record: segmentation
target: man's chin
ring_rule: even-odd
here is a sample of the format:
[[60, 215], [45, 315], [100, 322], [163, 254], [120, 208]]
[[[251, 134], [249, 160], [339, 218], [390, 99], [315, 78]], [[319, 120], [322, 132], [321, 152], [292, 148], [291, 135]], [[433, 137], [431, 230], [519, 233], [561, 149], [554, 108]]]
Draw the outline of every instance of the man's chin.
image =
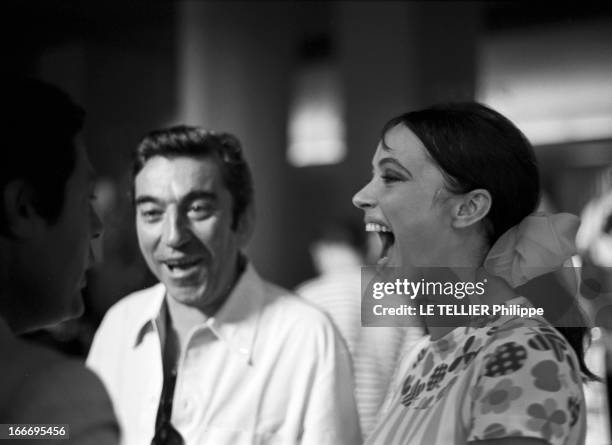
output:
[[184, 287], [174, 286], [166, 284], [167, 293], [172, 299], [179, 303], [190, 306], [198, 306], [204, 297], [206, 289], [206, 286], [189, 286]]
[[62, 322], [78, 318], [82, 316], [84, 312], [84, 303], [82, 293], [80, 290], [71, 296], [67, 304], [63, 314], [60, 315], [58, 322]]
[[72, 305], [71, 310], [69, 315], [69, 319], [78, 318], [82, 316], [84, 312], [84, 303], [83, 298], [82, 291], [79, 291], [72, 300]]

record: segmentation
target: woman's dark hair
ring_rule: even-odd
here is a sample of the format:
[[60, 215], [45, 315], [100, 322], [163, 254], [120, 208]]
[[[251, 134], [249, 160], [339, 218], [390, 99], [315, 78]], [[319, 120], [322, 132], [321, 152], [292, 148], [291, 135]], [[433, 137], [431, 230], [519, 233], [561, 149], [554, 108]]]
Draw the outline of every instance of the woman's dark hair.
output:
[[[2, 143], [2, 160], [0, 164], [0, 191], [12, 180], [22, 179], [32, 187], [34, 195], [34, 205], [39, 214], [51, 224], [55, 223], [59, 217], [63, 208], [66, 184], [76, 165], [76, 150], [74, 138], [82, 128], [84, 117], [84, 110], [76, 105], [66, 93], [54, 86], [35, 79], [2, 74], [0, 78], [2, 103], [5, 112], [1, 122], [3, 138]], [[3, 212], [4, 206], [0, 206], [0, 233], [11, 236], [6, 225], [6, 217]]]
[[[383, 141], [387, 132], [398, 125], [404, 125], [420, 139], [432, 160], [438, 165], [445, 178], [447, 188], [454, 193], [464, 193], [479, 188], [488, 190], [492, 198], [491, 208], [484, 221], [489, 246], [493, 245], [498, 238], [509, 229], [518, 224], [528, 215], [536, 210], [540, 197], [540, 178], [533, 147], [521, 131], [509, 120], [496, 111], [476, 102], [438, 104], [429, 108], [400, 115], [387, 122], [382, 131]], [[584, 343], [588, 336], [585, 320], [581, 327], [556, 327], [576, 351], [581, 370], [585, 376], [592, 379], [596, 378], [585, 365], [584, 358]]]
[[244, 157], [240, 142], [236, 137], [229, 133], [209, 131], [198, 127], [181, 125], [164, 129], [152, 131], [145, 136], [135, 151], [132, 172], [134, 179], [149, 159], [158, 156], [169, 158], [184, 156], [191, 157], [211, 157], [219, 166], [224, 183], [231, 195], [233, 200], [232, 219], [232, 229], [236, 229], [239, 220], [253, 201], [253, 191], [252, 176], [248, 165]]
[[493, 243], [505, 232], [535, 210], [539, 201], [539, 174], [533, 148], [521, 131], [502, 115], [478, 103], [469, 102], [437, 105], [420, 111], [406, 113], [389, 121], [383, 129], [383, 136], [392, 128], [399, 124], [405, 125], [421, 140], [433, 160], [440, 168], [445, 177], [448, 189], [455, 193], [464, 193], [477, 188], [484, 188], [491, 193], [493, 204], [485, 220], [489, 244]]

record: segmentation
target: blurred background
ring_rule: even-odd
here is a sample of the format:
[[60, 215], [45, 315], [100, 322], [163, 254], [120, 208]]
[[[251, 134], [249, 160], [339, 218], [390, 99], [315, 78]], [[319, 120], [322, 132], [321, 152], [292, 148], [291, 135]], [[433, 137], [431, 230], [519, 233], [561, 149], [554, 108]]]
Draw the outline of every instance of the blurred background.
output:
[[84, 356], [93, 332], [108, 307], [127, 293], [154, 283], [138, 251], [128, 193], [130, 153], [149, 130], [182, 122], [234, 133], [241, 140], [254, 174], [258, 223], [248, 253], [263, 276], [290, 288], [316, 274], [308, 250], [319, 225], [336, 218], [360, 220], [362, 214], [351, 206], [351, 196], [370, 178], [370, 161], [383, 123], [397, 114], [441, 101], [478, 99], [506, 115], [522, 129], [535, 146], [543, 174], [544, 208], [579, 214], [589, 199], [612, 184], [607, 169], [612, 162], [612, 2], [580, 2], [552, 5], [542, 2], [433, 2], [371, 1], [342, 2], [82, 1], [8, 1], [1, 6], [2, 55], [4, 68], [41, 77], [67, 90], [87, 111], [85, 140], [99, 176], [98, 206], [106, 225], [99, 267], [90, 274], [86, 318], [44, 334], [67, 352]]
[[550, 6], [523, 2], [279, 2], [137, 1], [126, 2], [28, 1], [2, 4], [2, 52], [5, 68], [38, 76], [64, 88], [87, 109], [85, 139], [99, 176], [98, 202], [106, 227], [101, 265], [91, 279], [89, 310], [95, 323], [120, 296], [152, 282], [137, 249], [128, 194], [130, 153], [148, 130], [178, 123], [195, 124], [236, 134], [242, 142], [256, 181], [257, 228], [248, 252], [263, 275], [289, 288], [315, 274], [307, 249], [320, 222], [335, 218], [361, 218], [351, 204], [351, 196], [369, 179], [371, 158], [383, 123], [396, 114], [440, 101], [477, 99], [508, 115], [533, 141], [541, 164], [547, 208], [579, 213], [597, 186], [612, 158], [612, 4], [608, 2]]

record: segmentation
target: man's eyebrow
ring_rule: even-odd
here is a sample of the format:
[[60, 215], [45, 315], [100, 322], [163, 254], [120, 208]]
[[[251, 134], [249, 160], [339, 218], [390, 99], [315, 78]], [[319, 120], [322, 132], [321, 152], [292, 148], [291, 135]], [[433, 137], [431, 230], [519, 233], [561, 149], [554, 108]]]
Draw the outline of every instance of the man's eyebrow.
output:
[[137, 196], [134, 202], [136, 206], [148, 203], [157, 204], [161, 204], [162, 201], [152, 196], [146, 195], [140, 195], [142, 196]]
[[[218, 197], [216, 193], [208, 191], [202, 190], [192, 190], [182, 197], [181, 198], [181, 202], [189, 202], [200, 199], [212, 201], [217, 201]], [[137, 196], [134, 202], [136, 206], [147, 203], [157, 204], [159, 205], [163, 203], [163, 200], [150, 195], [140, 195], [142, 196]]]
[[398, 168], [404, 172], [408, 175], [412, 176], [412, 173], [405, 167], [396, 159], [391, 157], [386, 157], [381, 159], [378, 163], [379, 167], [382, 167], [388, 164], [390, 164], [395, 167]]
[[192, 201], [200, 199], [215, 201], [218, 199], [218, 195], [214, 192], [202, 190], [193, 190], [186, 194], [182, 199], [182, 201]]

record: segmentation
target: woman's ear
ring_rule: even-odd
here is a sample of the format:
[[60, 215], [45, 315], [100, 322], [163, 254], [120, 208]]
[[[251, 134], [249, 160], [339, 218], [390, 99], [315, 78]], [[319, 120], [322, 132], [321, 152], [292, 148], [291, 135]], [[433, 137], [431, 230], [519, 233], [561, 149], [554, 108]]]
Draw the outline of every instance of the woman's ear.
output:
[[34, 204], [34, 192], [31, 186], [22, 180], [14, 180], [5, 185], [2, 191], [2, 202], [6, 225], [10, 236], [21, 239], [26, 239], [35, 236], [41, 229], [44, 221], [36, 210]]
[[453, 228], [465, 228], [470, 226], [485, 218], [490, 210], [492, 202], [492, 198], [489, 192], [485, 189], [475, 189], [464, 194], [456, 196], [457, 201], [453, 207], [452, 224]]

